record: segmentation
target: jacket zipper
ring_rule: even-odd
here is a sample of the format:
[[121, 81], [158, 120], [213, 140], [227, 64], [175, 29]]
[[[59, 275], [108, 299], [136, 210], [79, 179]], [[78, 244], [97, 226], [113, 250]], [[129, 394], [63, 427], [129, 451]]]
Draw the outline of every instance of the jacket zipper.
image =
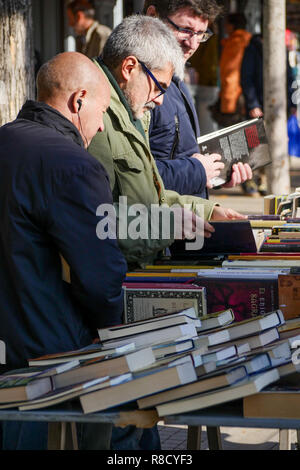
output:
[[171, 152], [170, 157], [170, 159], [174, 159], [174, 157], [175, 151], [179, 141], [180, 132], [179, 131], [179, 120], [177, 115], [176, 114], [174, 119], [175, 121], [175, 136]]

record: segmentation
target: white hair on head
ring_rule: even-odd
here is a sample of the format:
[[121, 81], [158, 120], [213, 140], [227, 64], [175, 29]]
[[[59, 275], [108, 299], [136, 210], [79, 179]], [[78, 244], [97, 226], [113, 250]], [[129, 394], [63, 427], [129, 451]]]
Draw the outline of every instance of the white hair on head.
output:
[[106, 65], [110, 68], [114, 69], [128, 56], [133, 55], [139, 60], [143, 62], [151, 70], [162, 70], [167, 64], [171, 64], [173, 68], [173, 73], [182, 79], [184, 75], [184, 59], [182, 51], [175, 37], [169, 28], [160, 19], [148, 16], [140, 15], [133, 15], [124, 19], [112, 32], [107, 40], [102, 53], [102, 57]]

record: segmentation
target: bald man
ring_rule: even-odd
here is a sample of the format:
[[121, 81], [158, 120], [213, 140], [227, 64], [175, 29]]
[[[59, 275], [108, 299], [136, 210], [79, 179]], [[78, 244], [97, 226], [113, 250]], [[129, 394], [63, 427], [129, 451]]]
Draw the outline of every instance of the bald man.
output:
[[[38, 100], [26, 102], [16, 120], [0, 128], [0, 195], [1, 229], [0, 244], [0, 338], [5, 341], [7, 350], [7, 363], [3, 371], [27, 366], [27, 359], [50, 353], [77, 349], [89, 345], [97, 335], [97, 328], [121, 322], [123, 303], [121, 286], [127, 270], [127, 265], [115, 239], [100, 240], [96, 234], [96, 227], [101, 218], [95, 215], [98, 205], [113, 203], [107, 174], [104, 169], [85, 149], [97, 131], [103, 131], [103, 114], [110, 103], [110, 91], [102, 72], [88, 58], [78, 53], [62, 53], [42, 66], [37, 77]], [[3, 449], [45, 449], [47, 445], [47, 423], [5, 422], [3, 428]], [[81, 449], [109, 449], [110, 425], [93, 425], [80, 428], [79, 443]], [[72, 285], [63, 282], [60, 254], [69, 263], [72, 280]]]

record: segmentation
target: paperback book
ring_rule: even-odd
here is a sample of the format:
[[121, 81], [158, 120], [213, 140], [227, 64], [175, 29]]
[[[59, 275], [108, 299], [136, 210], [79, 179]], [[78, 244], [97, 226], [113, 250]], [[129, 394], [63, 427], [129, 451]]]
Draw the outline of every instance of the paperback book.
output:
[[224, 165], [224, 169], [222, 169], [219, 177], [215, 177], [211, 182], [213, 187], [222, 185], [230, 180], [232, 169], [232, 165], [239, 162], [248, 163], [253, 170], [263, 167], [271, 163], [271, 158], [263, 119], [259, 118], [255, 118], [211, 133], [198, 138], [198, 143], [200, 147], [200, 153], [205, 154], [209, 154], [216, 153], [221, 155]]
[[249, 396], [257, 393], [270, 384], [276, 382], [279, 378], [279, 371], [275, 368], [265, 372], [259, 373], [246, 378], [240, 382], [214, 391], [193, 396], [169, 402], [156, 406], [158, 414], [161, 417], [168, 415], [172, 415], [200, 410], [206, 408]]

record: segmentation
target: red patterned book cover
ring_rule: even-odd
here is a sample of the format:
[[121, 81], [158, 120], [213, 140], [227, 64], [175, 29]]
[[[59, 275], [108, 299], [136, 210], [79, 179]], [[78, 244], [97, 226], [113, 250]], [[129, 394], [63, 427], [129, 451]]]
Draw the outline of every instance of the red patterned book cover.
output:
[[234, 313], [236, 321], [240, 321], [255, 317], [278, 309], [278, 279], [261, 279], [217, 278], [199, 277], [193, 282], [206, 288], [206, 292], [207, 310], [208, 314], [231, 308]]

